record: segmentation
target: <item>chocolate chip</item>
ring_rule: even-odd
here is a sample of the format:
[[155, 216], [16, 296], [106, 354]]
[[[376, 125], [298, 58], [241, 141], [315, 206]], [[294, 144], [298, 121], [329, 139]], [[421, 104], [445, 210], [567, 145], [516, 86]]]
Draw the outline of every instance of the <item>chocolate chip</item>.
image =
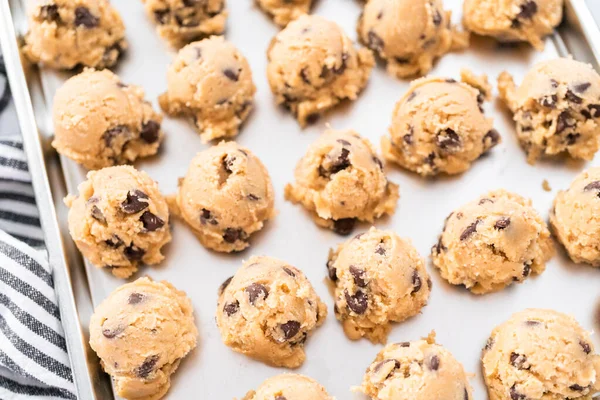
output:
[[113, 140], [117, 137], [122, 136], [129, 139], [130, 133], [129, 128], [124, 125], [119, 125], [109, 129], [103, 133], [102, 138], [104, 142], [107, 147], [111, 147]]
[[578, 93], [584, 93], [587, 89], [591, 87], [591, 83], [589, 82], [582, 82], [584, 83], [577, 84], [573, 86], [573, 90]]
[[39, 17], [40, 18], [50, 22], [57, 21], [61, 20], [60, 19], [60, 15], [58, 10], [58, 6], [55, 4], [50, 4], [46, 5], [40, 6]]
[[376, 17], [378, 20], [382, 20], [381, 19], [383, 16], [383, 10], [379, 11], [379, 12]]
[[158, 230], [164, 226], [164, 222], [161, 218], [154, 214], [148, 211], [146, 211], [141, 215], [140, 220], [143, 224], [145, 230], [150, 232]]
[[139, 190], [135, 189], [128, 192], [127, 195], [126, 200], [121, 203], [121, 209], [124, 213], [129, 214], [134, 214], [139, 212], [145, 209], [149, 206], [148, 197], [145, 193]]
[[257, 283], [253, 283], [244, 289], [248, 294], [249, 301], [253, 306], [258, 299], [265, 299], [268, 297], [269, 291], [267, 287], [261, 284]]
[[102, 224], [106, 224], [106, 222], [107, 222], [105, 217], [101, 210], [95, 205], [93, 205], [90, 210], [91, 216], [96, 220], [102, 223]]
[[373, 156], [372, 159], [375, 164], [379, 167], [379, 169], [383, 171], [384, 168], [383, 165], [382, 161], [376, 156]]
[[583, 100], [582, 98], [576, 95], [569, 89], [568, 89], [565, 95], [565, 98], [569, 101], [576, 104], [581, 104]]
[[438, 9], [434, 10], [433, 17], [432, 19], [435, 26], [439, 26], [442, 22], [442, 16]]
[[590, 113], [593, 118], [597, 118], [600, 117], [600, 104], [591, 104], [587, 106]]
[[494, 203], [493, 200], [492, 200], [488, 198], [484, 198], [480, 200], [478, 204], [481, 205], [482, 205], [486, 203]]
[[464, 400], [469, 400], [469, 393], [467, 388], [465, 386], [464, 391]]
[[560, 134], [561, 133], [566, 129], [575, 126], [575, 121], [571, 119], [571, 114], [567, 111], [562, 111], [557, 118], [556, 129], [556, 134]]
[[527, 263], [528, 262], [524, 263], [523, 276], [525, 278], [529, 276], [531, 272], [531, 262]]
[[485, 351], [489, 351], [493, 346], [495, 344], [495, 340], [492, 337], [488, 338], [488, 339], [484, 348]]
[[398, 346], [405, 348], [407, 348], [411, 346], [410, 342], [401, 342], [397, 344], [400, 345]]
[[279, 395], [277, 396], [276, 396], [274, 400], [287, 400], [287, 398], [285, 396]]
[[300, 76], [303, 82], [308, 85], [311, 85], [311, 82], [308, 75], [308, 67], [304, 67], [300, 72]]
[[99, 26], [99, 18], [93, 15], [87, 7], [80, 6], [75, 9], [75, 20], [74, 22], [76, 27], [83, 26], [89, 29]]
[[440, 365], [440, 360], [438, 356], [437, 355], [433, 355], [427, 362], [426, 364], [430, 371], [436, 371], [439, 369]]
[[154, 13], [155, 18], [156, 22], [162, 25], [167, 23], [169, 19], [170, 14], [170, 10], [168, 9], [164, 9], [166, 10], [155, 10]]
[[250, 200], [252, 201], [256, 201], [261, 200], [259, 199], [261, 198], [256, 195], [252, 194], [248, 194], [246, 197]]
[[198, 60], [202, 58], [202, 47], [198, 46], [196, 47], [194, 47], [195, 53], [195, 58]]
[[411, 293], [412, 294], [416, 293], [420, 291], [422, 287], [422, 280], [417, 270], [414, 270], [412, 276], [412, 281], [413, 289]]
[[[446, 78], [445, 81], [447, 83], [455, 83], [457, 82], [456, 79], [452, 78]], [[478, 102], [479, 100], [479, 94], [478, 96]]]
[[141, 378], [145, 378], [152, 372], [156, 365], [159, 359], [159, 355], [153, 355], [148, 357], [147, 357], [143, 363], [135, 371], [137, 376]]
[[147, 143], [154, 143], [158, 140], [159, 136], [160, 126], [158, 122], [151, 120], [142, 124], [142, 128], [140, 133], [140, 137]]
[[510, 224], [510, 217], [502, 217], [494, 224], [494, 228], [498, 230], [503, 230], [507, 228]]
[[113, 235], [113, 237], [104, 241], [106, 245], [112, 248], [117, 248], [123, 245], [124, 243], [117, 235]]
[[600, 198], [600, 181], [593, 181], [585, 186], [583, 190], [586, 191], [599, 191], [598, 195]]
[[347, 67], [347, 60], [349, 59], [350, 55], [347, 53], [342, 53], [341, 59], [341, 63], [339, 67], [335, 67], [333, 68], [333, 72], [338, 75], [340, 75], [344, 73]]
[[371, 49], [375, 51], [380, 52], [382, 51], [385, 45], [385, 44], [382, 38], [376, 34], [373, 30], [370, 30], [367, 35], [368, 40], [367, 42], [367, 46]]
[[326, 262], [326, 266], [328, 273], [329, 279], [333, 281], [333, 282], [337, 281], [337, 270], [333, 265], [333, 260], [328, 260], [327, 264]]
[[[351, 146], [351, 143], [349, 141], [342, 139], [337, 139], [336, 141], [344, 146]], [[346, 155], [347, 157], [347, 154]]]
[[527, 326], [531, 326], [531, 327], [540, 325], [541, 323], [541, 322], [533, 320], [528, 320], [524, 322]]
[[510, 394], [511, 400], [526, 400], [526, 396], [517, 392], [516, 388], [516, 384], [514, 384], [510, 389]]
[[527, 357], [524, 355], [513, 352], [512, 352], [510, 356], [510, 364], [516, 368], [521, 370], [522, 369], [527, 369], [523, 367], [527, 361]]
[[424, 160], [424, 162], [432, 167], [435, 167], [435, 162], [436, 154], [433, 152], [431, 152]]
[[569, 133], [566, 137], [566, 141], [567, 145], [572, 145], [576, 143], [578, 138], [580, 137], [580, 134], [578, 133]]
[[233, 278], [233, 276], [232, 276], [228, 278], [220, 285], [218, 292], [219, 295], [221, 295], [225, 290], [231, 282]]
[[591, 352], [591, 348], [590, 344], [582, 341], [579, 342], [579, 343], [583, 350], [586, 354], [590, 354]]
[[239, 77], [241, 70], [240, 68], [237, 72], [232, 69], [225, 69], [222, 71], [225, 76], [232, 81], [237, 82], [239, 79]]
[[353, 230], [356, 222], [356, 218], [344, 218], [342, 219], [334, 220], [333, 222], [334, 226], [333, 229], [335, 233], [342, 235], [349, 235]]
[[360, 290], [358, 290], [354, 295], [350, 295], [346, 289], [345, 293], [345, 297], [348, 308], [355, 313], [360, 315], [364, 313], [368, 306], [368, 297], [366, 293]]
[[192, 7], [197, 6], [200, 2], [200, 0], [182, 0], [184, 5], [184, 6], [188, 7]]
[[228, 315], [226, 316], [230, 316], [238, 312], [239, 310], [239, 303], [236, 299], [234, 302], [225, 304], [223, 311]]
[[557, 95], [553, 94], [554, 95], [542, 97], [539, 101], [539, 103], [544, 107], [553, 109], [556, 108], [556, 104], [558, 100]]
[[200, 221], [203, 225], [204, 224], [208, 223], [212, 225], [216, 225], [219, 223], [218, 222], [214, 216], [212, 215], [211, 211], [208, 210], [204, 208], [201, 211], [200, 217]]
[[300, 322], [296, 321], [289, 321], [285, 323], [280, 325], [280, 327], [284, 333], [284, 337], [287, 341], [295, 336], [296, 336], [299, 331], [301, 326]]
[[467, 239], [473, 234], [477, 231], [477, 225], [482, 221], [478, 219], [467, 227], [461, 234], [460, 236], [460, 240], [463, 241]]
[[552, 88], [557, 88], [559, 84], [555, 79], [550, 79], [550, 83]]
[[433, 250], [435, 250], [437, 254], [440, 254], [441, 252], [446, 250], [446, 248], [443, 244], [442, 239], [442, 237], [440, 236], [437, 243], [433, 246]]
[[132, 261], [140, 261], [143, 257], [145, 254], [145, 250], [142, 249], [132, 244], [131, 245], [125, 248], [124, 250], [124, 254], [126, 258]]
[[411, 101], [416, 97], [417, 93], [416, 91], [412, 91], [408, 96], [406, 99], [406, 102], [410, 102]]
[[133, 305], [140, 303], [144, 298], [144, 295], [140, 293], [136, 292], [133, 292], [129, 295], [128, 300], [128, 304]]
[[354, 283], [359, 287], [363, 288], [367, 286], [367, 283], [365, 279], [366, 277], [366, 271], [357, 267], [353, 265], [349, 265], [349, 271], [353, 278]]
[[102, 330], [102, 332], [103, 336], [109, 339], [113, 339], [114, 338], [118, 335], [124, 331], [124, 327], [120, 326], [116, 328], [111, 330], [111, 329], [106, 328]]
[[230, 243], [234, 243], [238, 241], [239, 240], [243, 240], [245, 236], [245, 232], [240, 228], [226, 228], [224, 231], [223, 238], [225, 242]]
[[570, 386], [569, 387], [570, 391], [571, 390], [580, 392], [586, 389], [588, 387], [584, 387], [578, 384], [574, 384]]
[[519, 19], [530, 19], [537, 13], [538, 9], [536, 2], [532, 0], [530, 0], [520, 5], [520, 12], [515, 16]]
[[201, 16], [196, 11], [190, 14], [186, 8], [175, 9], [174, 15], [175, 13], [175, 19], [178, 25], [185, 28], [190, 28], [198, 26], [200, 23]]
[[306, 118], [306, 123], [310, 125], [315, 124], [318, 120], [320, 118], [320, 114], [316, 113], [310, 113]]
[[288, 275], [292, 277], [296, 277], [296, 274], [289, 268], [284, 266], [284, 267], [281, 268], [288, 274]]
[[375, 253], [383, 256], [384, 255], [386, 254], [386, 251], [382, 244], [379, 244], [375, 250]]
[[444, 150], [453, 150], [461, 147], [461, 137], [452, 129], [448, 128], [443, 131], [439, 132], [436, 137], [436, 142], [439, 147]]
[[591, 113], [588, 110], [584, 109], [580, 111], [582, 116], [586, 119], [591, 119], [592, 117]]

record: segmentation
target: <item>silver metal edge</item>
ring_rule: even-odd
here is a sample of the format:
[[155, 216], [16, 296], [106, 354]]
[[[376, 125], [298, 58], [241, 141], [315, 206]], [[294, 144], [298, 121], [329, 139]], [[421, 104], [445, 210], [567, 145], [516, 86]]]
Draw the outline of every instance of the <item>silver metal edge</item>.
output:
[[597, 65], [600, 65], [600, 28], [592, 15], [589, 7], [584, 0], [566, 0], [567, 13], [566, 18], [568, 23], [576, 23], [580, 26], [582, 34], [586, 40], [587, 44], [592, 52], [596, 61]]

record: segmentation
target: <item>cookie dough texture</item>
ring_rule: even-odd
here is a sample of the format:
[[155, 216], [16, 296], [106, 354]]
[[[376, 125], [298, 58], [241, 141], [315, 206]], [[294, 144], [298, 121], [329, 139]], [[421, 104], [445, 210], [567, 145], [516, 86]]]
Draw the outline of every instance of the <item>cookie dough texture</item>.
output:
[[530, 399], [535, 400], [553, 400], [574, 399], [591, 400], [593, 394], [600, 390], [600, 356], [595, 353], [594, 346], [589, 333], [582, 328], [574, 318], [556, 311], [539, 309], [528, 309], [515, 314], [507, 321], [494, 329], [483, 351], [482, 358], [483, 371], [490, 400]]
[[443, 278], [453, 285], [463, 285], [474, 293], [481, 294], [499, 290], [515, 282], [521, 282], [531, 275], [536, 275], [545, 271], [545, 264], [554, 252], [549, 230], [540, 215], [532, 208], [530, 200], [504, 190], [496, 190], [483, 195], [452, 212], [447, 219], [442, 233], [437, 244], [432, 249], [433, 263], [440, 271]]
[[280, 374], [264, 381], [256, 391], [251, 391], [241, 400], [270, 400], [275, 399], [298, 400], [334, 400], [318, 382], [311, 378], [300, 374]]
[[274, 191], [269, 174], [262, 162], [249, 150], [238, 145], [234, 142], [223, 142], [197, 154], [191, 162], [185, 177], [181, 180], [176, 198], [171, 202], [172, 208], [193, 230], [203, 245], [215, 251], [224, 252], [240, 251], [249, 246], [249, 236], [262, 228], [265, 221], [274, 217]]
[[436, 399], [459, 400], [470, 400], [474, 399], [470, 385], [463, 367], [452, 355], [449, 351], [435, 343], [433, 334], [427, 338], [415, 341], [390, 344], [383, 348], [369, 367], [364, 376], [362, 386], [358, 389], [374, 400], [427, 400]]
[[385, 214], [390, 215], [394, 213], [399, 195], [398, 186], [388, 181], [384, 173], [382, 164], [370, 142], [353, 131], [343, 131], [327, 130], [309, 148], [306, 154], [298, 163], [295, 170], [295, 183], [286, 185], [285, 196], [287, 200], [303, 205], [312, 215], [318, 225], [331, 229], [340, 234], [349, 234], [357, 220], [372, 222]]
[[159, 101], [164, 111], [173, 116], [185, 116], [193, 119], [203, 142], [220, 138], [231, 138], [238, 134], [240, 126], [248, 116], [253, 107], [253, 99], [256, 89], [252, 79], [252, 73], [246, 59], [233, 44], [220, 37], [213, 37], [189, 44], [180, 50], [167, 72], [167, 92], [159, 97]]
[[478, 78], [467, 71], [463, 71], [463, 82], [458, 82], [452, 79], [430, 77], [414, 80], [408, 90], [395, 106], [388, 135], [383, 137], [381, 143], [383, 154], [386, 159], [423, 176], [433, 176], [441, 173], [450, 174], [462, 173], [471, 167], [472, 163], [501, 141], [500, 136], [493, 128], [492, 118], [486, 118], [482, 105], [485, 99], [489, 99], [491, 91], [485, 76]]
[[439, 57], [451, 51], [465, 49], [469, 44], [469, 35], [465, 32], [459, 32], [456, 27], [451, 25], [451, 12], [443, 10], [443, 0], [369, 0], [364, 7], [364, 11], [359, 19], [357, 28], [359, 40], [367, 46], [387, 62], [387, 69], [389, 73], [400, 78], [404, 78], [417, 75], [424, 75], [432, 69], [433, 62]]
[[160, 192], [156, 183], [146, 173], [129, 166], [117, 166], [89, 172], [85, 181], [79, 185], [79, 195], [69, 196], [64, 201], [70, 209], [68, 215], [69, 231], [79, 250], [95, 267], [108, 268], [117, 277], [126, 278], [136, 272], [139, 264], [156, 264], [164, 260], [160, 249], [171, 240], [169, 228], [169, 213], [166, 201]]
[[533, 163], [542, 156], [552, 156], [566, 153], [573, 158], [591, 160], [599, 148], [600, 126], [600, 77], [591, 66], [568, 58], [558, 58], [536, 64], [524, 77], [521, 85], [517, 88], [510, 73], [504, 72], [498, 77], [498, 88], [501, 98], [512, 112], [516, 126], [518, 139], [527, 153], [529, 162]]
[[359, 234], [339, 246], [336, 251], [331, 251], [327, 264], [329, 278], [335, 286], [334, 296], [336, 317], [342, 322], [344, 331], [349, 338], [355, 340], [364, 336], [373, 342], [385, 343], [390, 329], [390, 322], [399, 322], [417, 314], [427, 303], [431, 288], [431, 281], [426, 270], [424, 261], [412, 244], [402, 239], [392, 232], [371, 228], [368, 232]]
[[111, 5], [108, 0], [45, 0], [35, 7], [30, 15], [29, 22], [29, 30], [25, 38], [24, 54], [31, 61], [54, 69], [71, 69], [80, 65], [99, 69], [113, 66], [121, 54], [127, 47], [124, 24], [119, 14]]
[[161, 129], [162, 116], [154, 111], [151, 104], [144, 100], [144, 91], [141, 87], [122, 83], [116, 75], [107, 70], [97, 71], [90, 68], [68, 80], [57, 90], [54, 98], [53, 107], [54, 139], [52, 145], [57, 151], [90, 169], [95, 169], [132, 162], [139, 158], [156, 154], [163, 136]]
[[191, 41], [212, 35], [221, 35], [224, 31], [228, 12], [225, 8], [225, 0], [142, 0], [149, 18], [157, 24], [157, 30], [160, 36], [167, 40], [175, 47], [180, 47]]
[[195, 326], [192, 305], [190, 300], [183, 291], [178, 290], [166, 281], [155, 282], [148, 278], [141, 278], [115, 290], [97, 307], [90, 321], [90, 345], [97, 354], [105, 371], [112, 376], [117, 395], [127, 399], [154, 400], [162, 398], [170, 388], [170, 378], [179, 366], [180, 360], [195, 348], [198, 334]]
[[259, 7], [272, 17], [275, 23], [281, 26], [286, 26], [291, 21], [301, 16], [309, 13], [313, 0], [256, 0]]
[[298, 269], [282, 261], [269, 257], [255, 256], [247, 260], [234, 276], [224, 282], [220, 289], [216, 313], [216, 320], [223, 342], [237, 352], [241, 353], [272, 366], [294, 368], [301, 366], [305, 359], [304, 344], [313, 331], [325, 321], [327, 309], [304, 274]]
[[538, 50], [542, 50], [544, 46], [544, 38], [552, 33], [554, 28], [561, 22], [563, 11], [563, 0], [465, 0], [463, 4], [463, 24], [467, 29], [480, 35], [491, 36], [502, 42], [509, 42], [526, 41]]
[[554, 201], [554, 205], [550, 213], [550, 223], [556, 237], [563, 245], [572, 260], [578, 263], [587, 263], [595, 267], [600, 267], [600, 167], [595, 167], [581, 173], [576, 177], [568, 189], [558, 193]]
[[352, 42], [338, 25], [319, 16], [304, 15], [293, 21], [272, 40], [267, 53], [268, 58], [267, 73], [269, 84], [278, 104], [282, 104], [294, 114], [301, 126], [313, 122], [325, 111], [335, 106], [343, 99], [355, 100], [368, 81], [374, 62], [373, 54], [367, 49], [355, 49]]

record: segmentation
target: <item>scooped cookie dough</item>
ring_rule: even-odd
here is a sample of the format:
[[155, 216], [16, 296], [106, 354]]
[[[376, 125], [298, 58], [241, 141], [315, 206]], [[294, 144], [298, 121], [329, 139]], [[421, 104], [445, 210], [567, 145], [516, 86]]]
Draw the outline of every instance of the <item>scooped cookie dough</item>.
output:
[[96, 309], [90, 321], [90, 345], [97, 354], [105, 371], [112, 376], [117, 395], [127, 399], [158, 400], [166, 394], [170, 386], [170, 378], [179, 366], [180, 360], [195, 348], [198, 334], [195, 326], [191, 301], [185, 294], [166, 281], [155, 282], [145, 277], [120, 287], [110, 294]]
[[286, 26], [291, 21], [301, 16], [309, 13], [313, 0], [256, 0], [259, 7], [272, 17], [275, 23], [281, 26]]
[[502, 42], [526, 41], [538, 50], [542, 50], [544, 46], [544, 38], [552, 33], [554, 28], [561, 22], [563, 10], [563, 0], [466, 0], [463, 4], [463, 23], [466, 28], [480, 35], [491, 36]]
[[313, 379], [303, 375], [297, 374], [280, 374], [264, 381], [256, 391], [251, 391], [241, 400], [269, 400], [276, 399], [299, 400], [334, 400], [318, 382]]
[[272, 40], [267, 53], [268, 58], [267, 77], [278, 104], [282, 104], [294, 114], [301, 126], [314, 122], [325, 111], [335, 106], [343, 99], [355, 100], [368, 81], [374, 62], [373, 54], [367, 49], [355, 49], [351, 41], [338, 25], [319, 16], [304, 15], [293, 21]]
[[68, 221], [70, 234], [81, 252], [93, 265], [110, 269], [115, 276], [125, 279], [136, 272], [139, 264], [156, 264], [164, 259], [160, 249], [171, 240], [169, 228], [169, 214], [167, 204], [154, 181], [144, 172], [129, 166], [117, 166], [89, 172], [85, 181], [79, 185], [79, 194], [75, 196], [70, 195], [64, 201], [69, 208]]
[[127, 47], [125, 36], [125, 27], [119, 14], [110, 4], [108, 0], [46, 0], [35, 7], [29, 18], [29, 31], [25, 37], [24, 55], [31, 61], [54, 69], [71, 69], [80, 65], [99, 69], [113, 66], [121, 54]]
[[235, 46], [221, 37], [214, 36], [208, 39], [192, 43], [181, 49], [167, 72], [167, 92], [159, 97], [160, 104], [164, 111], [173, 116], [185, 116], [193, 119], [203, 142], [220, 138], [231, 138], [238, 134], [240, 126], [248, 116], [253, 107], [253, 99], [256, 89], [252, 79], [252, 73], [246, 59]]
[[351, 130], [345, 131], [327, 130], [309, 148], [304, 157], [298, 162], [295, 172], [295, 183], [286, 185], [285, 196], [287, 200], [303, 205], [312, 215], [317, 224], [343, 235], [351, 234], [356, 220], [372, 222], [385, 214], [394, 214], [399, 194], [398, 185], [388, 181], [383, 170], [383, 165], [370, 142]]
[[360, 234], [340, 245], [335, 252], [331, 250], [327, 264], [329, 278], [335, 286], [335, 315], [342, 323], [344, 331], [349, 338], [355, 340], [364, 336], [373, 342], [385, 343], [390, 329], [390, 323], [402, 321], [417, 314], [427, 303], [431, 288], [431, 281], [426, 270], [424, 261], [412, 244], [402, 239], [392, 232], [379, 230], [373, 227], [368, 232]]
[[539, 214], [532, 208], [530, 200], [504, 190], [494, 190], [452, 212], [447, 219], [442, 233], [437, 244], [432, 247], [432, 257], [434, 265], [439, 269], [443, 278], [453, 285], [463, 285], [474, 293], [481, 294], [499, 290], [515, 282], [521, 282], [531, 275], [536, 275], [545, 271], [545, 263], [550, 259], [554, 252], [549, 230]]
[[225, 8], [225, 0], [142, 0], [149, 18], [157, 24], [157, 30], [160, 36], [166, 39], [175, 47], [180, 47], [191, 41], [212, 35], [219, 35], [224, 32], [226, 20], [228, 12]]
[[170, 203], [174, 212], [182, 218], [193, 230], [203, 245], [215, 251], [224, 252], [241, 251], [249, 246], [249, 237], [255, 232], [261, 230], [266, 220], [275, 216], [274, 203], [274, 191], [268, 172], [260, 160], [251, 152], [233, 142], [223, 142], [197, 154], [191, 162], [186, 176], [180, 181], [179, 190], [176, 197]]
[[500, 97], [514, 114], [513, 118], [516, 124], [518, 139], [527, 153], [529, 162], [533, 163], [542, 156], [551, 156], [561, 154], [568, 154], [574, 158], [591, 160], [599, 148], [600, 126], [600, 77], [591, 66], [568, 58], [559, 58], [536, 64], [525, 76], [520, 86], [517, 89], [511, 75], [504, 71], [498, 78], [498, 86]]
[[90, 169], [95, 169], [132, 162], [138, 158], [156, 154], [163, 136], [161, 129], [162, 116], [155, 112], [151, 105], [144, 98], [144, 91], [140, 86], [122, 84], [118, 76], [107, 70], [99, 71], [88, 69], [68, 80], [56, 91], [53, 106], [54, 138], [52, 145], [57, 151]]
[[424, 75], [432, 69], [433, 63], [437, 58], [451, 51], [465, 49], [469, 44], [469, 34], [465, 32], [459, 32], [456, 27], [451, 25], [451, 11], [444, 11], [442, 0], [368, 0], [359, 19], [357, 28], [359, 40], [376, 53], [387, 62], [387, 72], [399, 78], [420, 75]]
[[483, 370], [490, 400], [530, 399], [535, 400], [591, 399], [592, 395], [600, 390], [600, 356], [595, 353], [594, 346], [589, 333], [582, 328], [574, 318], [556, 311], [539, 309], [528, 309], [515, 314], [507, 321], [494, 329], [483, 351], [482, 358]]
[[567, 190], [559, 192], [555, 198], [553, 207], [550, 213], [550, 223], [556, 237], [564, 246], [573, 261], [579, 263], [588, 263], [595, 267], [600, 267], [600, 167], [595, 167], [581, 173], [577, 176]]
[[381, 142], [384, 158], [423, 176], [431, 176], [441, 174], [457, 174], [465, 171], [471, 167], [472, 163], [501, 141], [500, 136], [493, 128], [492, 118], [485, 118], [482, 105], [485, 99], [490, 99], [491, 89], [485, 76], [478, 78], [466, 70], [461, 73], [463, 82], [458, 82], [453, 79], [428, 77], [413, 81], [409, 89], [396, 105], [388, 135], [383, 137]]
[[226, 280], [220, 288], [216, 316], [217, 325], [220, 331], [223, 342], [234, 350], [272, 366], [291, 368], [299, 367], [305, 360], [304, 344], [311, 332], [323, 323], [327, 314], [327, 309], [304, 274], [296, 268], [278, 259], [262, 256], [253, 256], [243, 264], [233, 277]]
[[358, 389], [375, 400], [427, 400], [436, 399], [459, 400], [473, 400], [472, 390], [463, 367], [452, 355], [448, 350], [435, 343], [435, 335], [431, 334], [428, 338], [415, 341], [390, 344], [383, 348], [369, 367], [364, 376], [362, 386]]

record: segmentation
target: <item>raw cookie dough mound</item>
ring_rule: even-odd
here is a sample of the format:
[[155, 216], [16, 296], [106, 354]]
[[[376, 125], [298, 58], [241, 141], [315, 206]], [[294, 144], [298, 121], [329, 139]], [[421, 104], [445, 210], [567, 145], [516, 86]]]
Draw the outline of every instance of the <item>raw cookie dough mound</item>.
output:
[[415, 341], [390, 344], [382, 349], [367, 370], [364, 376], [362, 386], [358, 389], [375, 400], [429, 400], [434, 399], [457, 400], [470, 400], [474, 399], [470, 385], [463, 367], [452, 355], [448, 350], [435, 343], [435, 335], [433, 334], [427, 338]]
[[373, 342], [386, 342], [391, 322], [399, 322], [417, 314], [427, 303], [431, 288], [431, 281], [426, 270], [424, 261], [412, 244], [402, 239], [392, 232], [379, 230], [373, 227], [368, 232], [360, 234], [340, 245], [336, 251], [331, 251], [327, 264], [328, 274], [335, 287], [335, 315], [342, 323], [346, 335], [354, 340], [364, 336]]
[[265, 221], [274, 217], [274, 191], [269, 174], [262, 162], [251, 152], [233, 142], [224, 142], [198, 153], [192, 161], [186, 175], [180, 182], [178, 194], [171, 204], [174, 210], [193, 230], [203, 245], [213, 250], [221, 252], [241, 251], [249, 246], [248, 240], [251, 234], [262, 229]]
[[149, 18], [153, 20], [157, 25], [157, 29], [159, 34], [173, 45], [179, 47], [191, 41], [215, 34], [218, 35], [224, 33], [227, 14], [225, 7], [225, 0], [142, 0]]
[[575, 179], [567, 191], [560, 191], [555, 198], [553, 207], [550, 213], [550, 222], [555, 235], [564, 246], [573, 261], [579, 263], [587, 263], [600, 268], [600, 167], [595, 167], [581, 173]]
[[169, 228], [169, 215], [167, 203], [160, 192], [156, 183], [144, 172], [129, 166], [117, 166], [89, 172], [85, 181], [79, 185], [79, 195], [69, 196], [64, 201], [70, 209], [68, 215], [69, 232], [81, 252], [94, 266], [109, 268], [116, 277], [126, 278], [136, 272], [139, 264], [156, 264], [164, 259], [160, 248], [171, 240]]
[[156, 113], [148, 102], [144, 100], [144, 92], [141, 87], [123, 84], [116, 75], [107, 70], [99, 71], [88, 69], [69, 79], [56, 92], [53, 106], [54, 138], [52, 145], [57, 151], [90, 169], [95, 169], [132, 162], [138, 158], [156, 154], [163, 135], [161, 128], [162, 116]]
[[159, 101], [164, 111], [175, 116], [180, 115], [192, 118], [203, 142], [220, 138], [229, 138], [237, 135], [241, 124], [245, 121], [253, 107], [253, 99], [256, 89], [252, 79], [252, 73], [246, 59], [235, 46], [221, 37], [213, 37], [189, 44], [180, 50], [167, 72], [167, 92], [159, 97]]
[[80, 65], [89, 67], [102, 68], [110, 67], [114, 65], [122, 52], [128, 47], [125, 38], [125, 28], [120, 16], [107, 0], [45, 0], [36, 7], [31, 14], [29, 21], [29, 31], [25, 37], [24, 54], [30, 61], [43, 64], [48, 67], [59, 69], [71, 69]]
[[590, 65], [566, 58], [560, 58], [538, 63], [525, 76], [520, 86], [516, 88], [511, 75], [505, 72], [498, 77], [498, 87], [501, 99], [505, 102], [514, 115], [518, 139], [528, 155], [528, 162], [533, 163], [544, 154], [548, 156], [567, 153], [574, 158], [591, 160], [599, 148], [600, 126], [600, 77]]
[[305, 360], [304, 344], [311, 332], [323, 323], [327, 314], [326, 306], [321, 300], [304, 274], [296, 268], [275, 258], [260, 256], [253, 256], [237, 271], [235, 275], [224, 282], [220, 289], [216, 315], [216, 320], [223, 342], [234, 350], [272, 366], [291, 368], [299, 367]]
[[357, 30], [360, 41], [376, 53], [387, 62], [387, 69], [389, 73], [400, 78], [418, 75], [423, 75], [430, 71], [435, 59], [450, 51], [463, 49], [469, 46], [469, 35], [465, 32], [459, 32], [451, 23], [451, 11], [444, 11], [442, 0], [369, 0], [366, 4], [358, 22]]
[[287, 200], [301, 204], [310, 212], [318, 225], [331, 229], [340, 234], [346, 235], [352, 232], [356, 220], [372, 222], [385, 214], [394, 214], [399, 195], [398, 185], [388, 181], [383, 170], [383, 165], [370, 142], [351, 130], [343, 131], [327, 130], [309, 148], [304, 157], [298, 162], [295, 172], [295, 183], [286, 185], [285, 194]]
[[367, 49], [355, 49], [351, 41], [338, 25], [319, 16], [304, 15], [293, 21], [273, 39], [267, 53], [268, 58], [267, 75], [270, 86], [278, 104], [282, 104], [294, 114], [301, 126], [316, 121], [320, 114], [336, 105], [343, 99], [355, 100], [368, 81], [374, 62], [373, 54]]
[[297, 374], [280, 374], [264, 381], [256, 391], [251, 391], [241, 400], [279, 400], [283, 399], [290, 400], [334, 400], [318, 382], [313, 379], [303, 375]]
[[528, 276], [542, 273], [545, 269], [545, 264], [551, 257], [554, 251], [549, 231], [545, 223], [531, 205], [531, 201], [520, 196], [503, 190], [496, 190], [488, 193], [454, 211], [447, 219], [442, 233], [437, 244], [432, 249], [433, 263], [440, 271], [443, 278], [453, 285], [463, 285], [474, 293], [481, 294], [499, 290], [515, 282], [523, 282]]
[[552, 33], [554, 28], [561, 22], [563, 10], [563, 0], [465, 0], [463, 4], [463, 22], [466, 29], [481, 35], [491, 36], [503, 42], [527, 41], [538, 50], [542, 50], [544, 46], [543, 38]]
[[433, 176], [441, 173], [450, 174], [457, 174], [468, 170], [472, 163], [500, 141], [500, 136], [493, 128], [492, 119], [484, 117], [482, 105], [485, 99], [489, 99], [491, 91], [486, 77], [478, 78], [467, 71], [463, 71], [462, 75], [464, 83], [449, 79], [428, 77], [413, 81], [409, 89], [396, 105], [388, 135], [383, 137], [381, 142], [384, 158], [423, 176]]
[[591, 400], [592, 395], [600, 390], [600, 356], [595, 353], [590, 334], [581, 327], [574, 318], [556, 311], [539, 309], [528, 309], [515, 314], [507, 321], [494, 329], [483, 350], [482, 359], [484, 377], [487, 385], [490, 400], [526, 399], [531, 400], [555, 400], [574, 399]]
[[166, 281], [155, 282], [148, 278], [141, 278], [133, 282], [123, 285], [110, 294], [96, 309], [90, 321], [90, 345], [97, 354], [105, 371], [111, 375], [118, 395], [126, 399], [155, 400], [162, 398], [170, 388], [170, 377], [176, 370], [181, 359], [196, 347], [197, 334], [191, 301], [184, 292], [178, 290]]
[[281, 26], [286, 26], [291, 21], [298, 18], [298, 17], [309, 13], [313, 0], [256, 0], [259, 7], [272, 17], [275, 23]]

